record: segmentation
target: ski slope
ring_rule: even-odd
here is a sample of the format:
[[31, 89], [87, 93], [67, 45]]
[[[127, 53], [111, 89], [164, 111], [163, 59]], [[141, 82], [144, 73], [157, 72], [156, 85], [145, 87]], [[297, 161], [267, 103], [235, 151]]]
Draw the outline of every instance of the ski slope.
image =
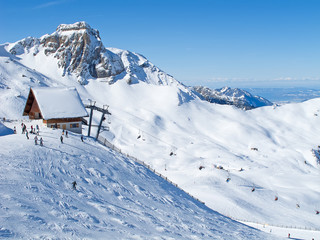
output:
[[[40, 124], [40, 136], [44, 141], [44, 146], [35, 145], [32, 133], [29, 140], [21, 132], [20, 121], [3, 123], [10, 128], [17, 127], [17, 134], [2, 135], [5, 129], [0, 122], [0, 143], [1, 147], [0, 158], [0, 176], [1, 182], [0, 195], [0, 238], [21, 239], [274, 239], [274, 237], [232, 220], [210, 209], [156, 175], [151, 171], [123, 156], [98, 144], [92, 138], [86, 138], [82, 143], [80, 139], [80, 135], [69, 133], [67, 138], [64, 134], [64, 143], [60, 143], [61, 130], [45, 129], [39, 121], [25, 122], [29, 130], [31, 125]], [[77, 190], [72, 189], [72, 181], [77, 181]]]

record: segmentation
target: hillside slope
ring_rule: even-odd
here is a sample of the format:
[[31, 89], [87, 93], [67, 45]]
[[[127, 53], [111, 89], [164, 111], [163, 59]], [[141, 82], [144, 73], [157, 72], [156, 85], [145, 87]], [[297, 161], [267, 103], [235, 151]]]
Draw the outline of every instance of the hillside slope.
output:
[[[0, 191], [1, 196], [0, 201], [0, 238], [29, 239], [166, 239], [274, 239], [263, 233], [227, 218], [211, 210], [162, 179], [149, 170], [133, 162], [129, 159], [108, 149], [101, 146], [91, 139], [87, 139], [82, 143], [79, 135], [69, 133], [69, 137], [65, 137], [63, 145], [59, 139], [61, 131], [43, 128], [40, 124], [40, 135], [44, 140], [44, 147], [34, 144], [33, 136], [28, 141], [24, 134], [20, 134], [20, 122], [4, 123], [10, 127], [17, 126], [18, 133], [4, 136], [0, 137], [1, 152], [0, 171], [1, 186]], [[72, 181], [77, 181], [77, 190], [72, 189]], [[29, 130], [31, 125], [40, 122], [26, 122]], [[0, 127], [0, 131], [5, 128]]]

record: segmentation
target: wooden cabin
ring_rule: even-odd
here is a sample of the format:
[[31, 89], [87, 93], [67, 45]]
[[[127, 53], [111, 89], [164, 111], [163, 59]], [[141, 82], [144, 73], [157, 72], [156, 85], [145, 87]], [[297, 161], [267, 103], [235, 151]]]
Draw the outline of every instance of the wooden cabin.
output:
[[38, 88], [30, 88], [29, 94], [26, 103], [23, 114], [23, 116], [29, 116], [29, 119], [43, 119], [43, 123], [48, 127], [55, 128], [59, 128], [78, 133], [82, 133], [82, 123], [83, 117], [87, 117], [88, 114], [85, 108], [77, 91], [75, 87], [67, 88], [41, 87]]

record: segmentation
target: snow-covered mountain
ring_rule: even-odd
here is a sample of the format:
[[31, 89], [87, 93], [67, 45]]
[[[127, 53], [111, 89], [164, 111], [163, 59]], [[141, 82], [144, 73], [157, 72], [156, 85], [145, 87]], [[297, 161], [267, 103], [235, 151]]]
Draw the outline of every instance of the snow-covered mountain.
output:
[[[320, 99], [315, 99], [304, 102], [279, 106], [267, 106], [248, 111], [244, 111], [233, 106], [214, 104], [202, 100], [191, 90], [160, 70], [140, 55], [128, 51], [112, 48], [104, 48], [118, 56], [121, 61], [114, 65], [103, 52], [95, 58], [97, 67], [105, 56], [112, 66], [102, 68], [112, 76], [97, 78], [91, 76], [89, 64], [84, 60], [71, 60], [64, 65], [62, 60], [68, 55], [58, 51], [46, 52], [47, 47], [42, 40], [53, 34], [35, 40], [30, 40], [30, 44], [8, 44], [0, 45], [0, 116], [9, 119], [21, 119], [27, 95], [30, 87], [47, 86], [51, 87], [68, 86], [76, 87], [84, 103], [88, 103], [89, 99], [96, 101], [97, 107], [108, 103], [111, 114], [104, 123], [110, 129], [100, 134], [126, 153], [136, 157], [145, 162], [188, 192], [205, 202], [207, 206], [225, 215], [242, 220], [256, 222], [270, 226], [277, 225], [320, 229], [319, 216], [315, 212], [320, 209], [319, 165], [313, 153], [320, 142]], [[61, 29], [68, 29], [61, 34], [59, 28], [54, 34], [72, 36], [77, 39], [78, 30], [74, 30], [73, 26], [82, 25], [78, 23], [68, 26], [63, 24]], [[111, 69], [120, 69], [121, 62], [125, 70], [114, 77]], [[66, 44], [56, 48], [72, 53], [73, 47], [64, 47]], [[93, 121], [97, 124], [101, 116], [95, 113]], [[82, 49], [89, 52], [95, 48], [87, 47]], [[16, 49], [14, 54], [9, 51]], [[75, 152], [75, 156], [81, 155]]]
[[29, 37], [15, 43], [5, 46], [6, 50], [12, 54], [18, 57], [26, 58], [25, 55], [30, 55], [27, 60], [31, 63], [26, 63], [26, 66], [33, 65], [45, 56], [54, 58], [60, 73], [62, 77], [69, 74], [74, 74], [78, 77], [78, 81], [83, 84], [86, 84], [88, 79], [96, 78], [103, 79], [111, 84], [118, 80], [122, 79], [126, 80], [129, 84], [141, 81], [154, 84], [165, 85], [177, 84], [177, 81], [171, 76], [165, 73], [151, 63], [144, 56], [129, 51], [112, 48], [105, 48], [100, 38], [98, 30], [93, 29], [85, 22], [78, 22], [74, 24], [63, 24], [59, 25], [55, 32], [51, 34], [44, 35], [40, 39]]
[[192, 88], [197, 92], [207, 101], [211, 103], [225, 104], [230, 105], [235, 105], [236, 107], [248, 110], [259, 107], [265, 106], [269, 106], [273, 105], [271, 102], [264, 98], [258, 96], [254, 96], [248, 92], [244, 90], [236, 88], [234, 89], [227, 87], [222, 88], [214, 90], [206, 87], [200, 86], [196, 86]]

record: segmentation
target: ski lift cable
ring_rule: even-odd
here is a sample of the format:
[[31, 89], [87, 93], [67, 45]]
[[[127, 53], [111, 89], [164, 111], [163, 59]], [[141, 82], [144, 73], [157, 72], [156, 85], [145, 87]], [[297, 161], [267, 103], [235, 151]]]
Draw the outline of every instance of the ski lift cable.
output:
[[[134, 125], [126, 120], [119, 117], [114, 114], [111, 116], [120, 120], [126, 124], [138, 130], [140, 130], [144, 133], [149, 136], [163, 143], [171, 148], [170, 152], [171, 151], [173, 151], [175, 152], [178, 148], [174, 145], [163, 140], [143, 130], [143, 132], [141, 129], [141, 128]], [[129, 115], [137, 119], [142, 123], [146, 122], [145, 120], [132, 114], [122, 110], [118, 109], [120, 111], [125, 114]], [[205, 139], [210, 142], [212, 142], [212, 139], [211, 139], [205, 135], [204, 134], [201, 138], [204, 140]], [[221, 144], [213, 143], [215, 144], [220, 148], [226, 149], [224, 146], [220, 145]], [[180, 147], [179, 149], [179, 151], [184, 153], [187, 154], [189, 153], [185, 151], [183, 151]], [[167, 131], [167, 130], [160, 126], [157, 126], [161, 129], [165, 131]], [[232, 154], [236, 155], [238, 154], [234, 153]], [[230, 151], [230, 149], [227, 150]]]
[[[166, 142], [163, 140], [145, 131], [142, 131], [147, 135], [148, 135], [157, 140], [167, 145], [176, 150], [179, 148], [170, 143]], [[134, 125], [119, 117], [114, 114], [111, 116], [114, 117], [124, 122], [128, 125], [129, 125], [138, 130], [140, 128]], [[120, 111], [125, 114], [129, 115], [139, 120], [143, 123], [145, 120], [132, 114], [127, 112], [120, 109], [117, 110]], [[213, 140], [211, 139], [206, 136], [202, 136], [202, 139], [206, 139], [210, 142]], [[167, 130], [162, 127], [158, 126], [161, 129], [165, 131]], [[226, 148], [219, 144], [218, 145], [220, 148]], [[188, 154], [187, 152], [183, 151], [181, 152]], [[179, 151], [181, 151], [182, 150], [180, 148]], [[238, 154], [233, 153], [236, 155]], [[215, 144], [217, 145], [216, 143]]]
[[142, 130], [136, 126], [130, 123], [125, 120], [114, 115], [113, 116], [113, 117], [118, 119], [124, 122], [128, 125], [129, 125], [134, 128], [138, 130], [139, 132], [139, 136], [143, 134], [147, 135], [165, 144], [174, 149], [178, 149], [177, 147], [167, 142], [166, 142], [159, 138], [143, 130]]

